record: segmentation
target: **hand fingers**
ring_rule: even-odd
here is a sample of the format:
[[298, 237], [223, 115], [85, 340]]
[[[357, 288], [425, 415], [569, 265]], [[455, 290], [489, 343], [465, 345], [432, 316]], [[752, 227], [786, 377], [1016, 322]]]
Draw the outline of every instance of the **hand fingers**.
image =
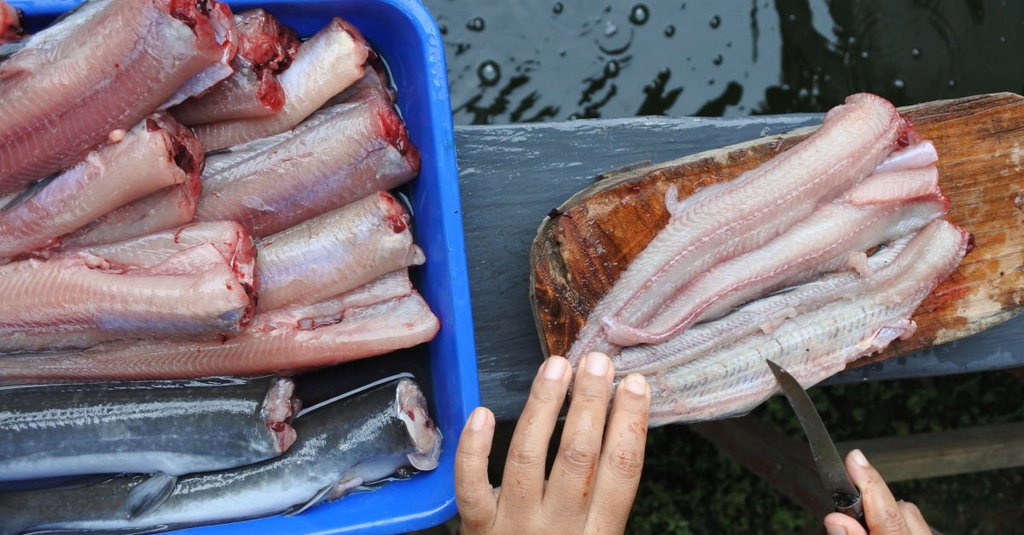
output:
[[471, 414], [461, 435], [455, 457], [455, 495], [463, 526], [463, 535], [479, 533], [494, 522], [496, 510], [496, 499], [488, 478], [487, 468], [495, 427], [494, 414], [489, 410], [479, 406]]
[[931, 535], [933, 532], [927, 523], [918, 507], [914, 503], [902, 501], [898, 501], [898, 505], [907, 524], [910, 529], [910, 532], [916, 535], [918, 534]]
[[618, 385], [608, 425], [594, 489], [588, 524], [594, 527], [593, 533], [624, 533], [630, 510], [637, 491], [643, 465], [648, 425], [648, 413], [650, 405], [650, 386], [641, 374], [630, 374]]
[[834, 512], [828, 514], [824, 519], [824, 526], [828, 535], [868, 535], [866, 530], [853, 518], [843, 513]]
[[[923, 532], [912, 531], [903, 515], [903, 511], [897, 503], [890, 490], [876, 469], [870, 465], [860, 450], [852, 450], [846, 458], [846, 465], [853, 483], [861, 490], [865, 518], [869, 531], [872, 535], [910, 535]], [[923, 531], [927, 534], [931, 531]]]
[[609, 358], [601, 353], [590, 353], [583, 358], [577, 368], [570, 405], [562, 433], [562, 440], [552, 468], [547, 491], [544, 497], [544, 510], [549, 513], [547, 517], [565, 525], [580, 526], [585, 522], [597, 465], [601, 454], [602, 442], [612, 387], [613, 369]]
[[510, 442], [498, 503], [502, 516], [510, 518], [524, 518], [529, 512], [538, 510], [542, 499], [545, 476], [545, 467], [549, 442], [571, 378], [571, 370], [566, 359], [553, 355], [542, 365], [533, 383], [528, 399], [519, 419]]

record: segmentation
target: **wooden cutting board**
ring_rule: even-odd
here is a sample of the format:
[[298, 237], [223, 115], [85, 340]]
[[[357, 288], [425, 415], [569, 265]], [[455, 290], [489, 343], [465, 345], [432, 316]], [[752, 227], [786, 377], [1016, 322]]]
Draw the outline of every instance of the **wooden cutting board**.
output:
[[[1001, 93], [914, 105], [900, 110], [937, 149], [940, 186], [951, 202], [948, 219], [972, 232], [976, 245], [955, 272], [924, 301], [912, 319], [919, 325], [916, 334], [908, 340], [894, 342], [886, 351], [850, 363], [854, 367], [966, 337], [1007, 320], [1018, 313], [1024, 300], [1024, 98], [1013, 93]], [[595, 184], [572, 196], [543, 220], [531, 248], [531, 303], [546, 355], [565, 354], [592, 308], [634, 258], [669, 220], [662, 198], [670, 183], [677, 185], [681, 198], [704, 186], [732, 178], [796, 144], [814, 130], [809, 128], [685, 157], [668, 162], [613, 171], [597, 177]]]

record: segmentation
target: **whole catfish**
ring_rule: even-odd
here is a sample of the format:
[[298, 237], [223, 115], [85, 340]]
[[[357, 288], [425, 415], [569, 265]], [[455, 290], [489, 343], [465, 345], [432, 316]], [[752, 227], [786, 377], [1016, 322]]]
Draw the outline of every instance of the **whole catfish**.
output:
[[125, 535], [301, 511], [320, 502], [341, 497], [355, 488], [388, 478], [408, 465], [418, 470], [433, 470], [438, 464], [442, 437], [427, 413], [427, 403], [417, 384], [406, 376], [375, 385], [304, 410], [293, 422], [299, 438], [285, 454], [270, 460], [240, 468], [183, 476], [170, 488], [147, 484], [144, 476], [119, 476], [98, 484], [56, 489], [0, 493], [0, 535], [78, 531], [112, 531]]
[[268, 459], [287, 450], [296, 437], [289, 422], [297, 406], [292, 379], [271, 376], [251, 379], [221, 377], [182, 381], [141, 381], [0, 387], [0, 482], [102, 473], [159, 473], [171, 476], [230, 468]]

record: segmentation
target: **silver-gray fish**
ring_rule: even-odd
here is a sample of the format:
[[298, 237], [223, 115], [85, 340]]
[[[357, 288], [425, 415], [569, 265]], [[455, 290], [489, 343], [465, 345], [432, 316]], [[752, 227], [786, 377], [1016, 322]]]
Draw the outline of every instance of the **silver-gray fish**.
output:
[[68, 530], [115, 531], [122, 535], [266, 516], [286, 512], [298, 513], [323, 501], [336, 499], [361, 486], [388, 479], [408, 465], [417, 470], [433, 470], [438, 464], [442, 437], [427, 413], [427, 402], [417, 384], [410, 378], [401, 376], [304, 410], [293, 422], [299, 438], [285, 454], [267, 461], [235, 469], [190, 475], [179, 478], [173, 486], [152, 485], [142, 476], [120, 476], [98, 484], [58, 489], [0, 493], [0, 535], [15, 535]]
[[72, 475], [133, 472], [172, 475], [229, 468], [260, 461], [279, 455], [295, 441], [295, 433], [289, 422], [298, 407], [294, 394], [294, 382], [288, 378], [263, 377], [255, 379], [217, 378], [183, 381], [149, 381], [5, 387], [0, 389], [0, 481], [48, 478]]

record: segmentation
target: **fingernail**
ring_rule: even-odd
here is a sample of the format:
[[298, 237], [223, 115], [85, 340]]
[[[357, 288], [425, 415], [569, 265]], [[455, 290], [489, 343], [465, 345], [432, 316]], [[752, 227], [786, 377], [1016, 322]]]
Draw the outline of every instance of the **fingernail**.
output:
[[605, 376], [608, 372], [610, 364], [608, 357], [603, 354], [594, 352], [596, 353], [591, 353], [586, 356], [585, 368], [588, 373], [595, 376]]
[[566, 370], [567, 364], [566, 360], [561, 357], [551, 357], [545, 362], [543, 374], [545, 378], [552, 380], [560, 380], [564, 375]]
[[853, 449], [849, 454], [854, 463], [860, 466], [865, 467], [871, 466], [870, 464], [862, 452], [858, 449]]
[[846, 529], [843, 526], [837, 525], [826, 524], [825, 527], [828, 535], [847, 535]]
[[640, 374], [634, 373], [629, 375], [622, 381], [622, 385], [629, 391], [635, 394], [642, 396], [646, 394], [647, 386], [646, 378]]
[[483, 429], [487, 421], [486, 411], [481, 407], [477, 407], [470, 415], [468, 422], [469, 428], [474, 431], [479, 431]]

